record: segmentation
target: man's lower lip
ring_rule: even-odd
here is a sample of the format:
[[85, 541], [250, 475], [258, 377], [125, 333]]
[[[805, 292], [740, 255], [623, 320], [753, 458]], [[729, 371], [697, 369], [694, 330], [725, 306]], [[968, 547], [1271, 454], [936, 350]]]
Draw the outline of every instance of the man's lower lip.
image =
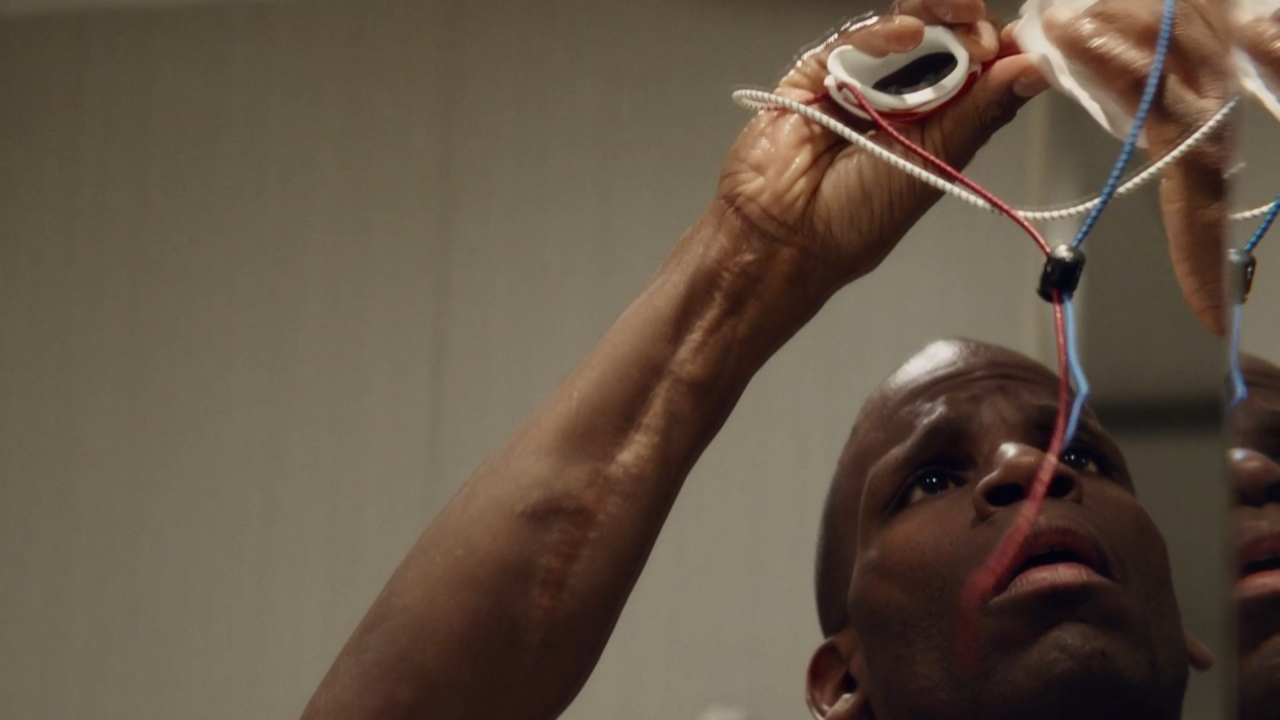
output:
[[1255, 599], [1280, 594], [1280, 569], [1274, 569], [1251, 574], [1239, 579], [1235, 586], [1235, 594], [1238, 600], [1244, 600]]
[[1108, 582], [1105, 578], [1087, 565], [1071, 562], [1065, 562], [1031, 568], [1017, 575], [1001, 595], [1007, 596], [1045, 590], [1060, 589], [1084, 586]]

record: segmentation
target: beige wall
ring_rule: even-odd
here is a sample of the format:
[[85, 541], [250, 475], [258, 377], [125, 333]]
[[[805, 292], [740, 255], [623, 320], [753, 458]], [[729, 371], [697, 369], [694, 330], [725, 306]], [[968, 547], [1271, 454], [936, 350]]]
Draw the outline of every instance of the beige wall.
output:
[[[0, 21], [0, 579], [0, 717], [293, 717], [409, 543], [472, 471], [555, 385], [629, 301], [669, 247], [708, 202], [720, 159], [745, 117], [727, 98], [736, 83], [770, 83], [794, 50], [848, 11], [848, 3], [548, 2], [434, 3], [377, 1], [110, 13]], [[968, 335], [1031, 352], [1044, 346], [1044, 306], [1030, 294], [1038, 263], [1027, 241], [998, 220], [944, 201], [876, 274], [846, 291], [765, 369], [689, 481], [597, 671], [569, 718], [694, 718], [712, 703], [736, 705], [768, 718], [802, 717], [802, 668], [818, 636], [810, 589], [816, 518], [829, 473], [851, 418], [867, 390], [909, 353], [939, 335]], [[1030, 123], [1022, 119], [980, 158], [973, 173], [1009, 199], [1031, 203]]]

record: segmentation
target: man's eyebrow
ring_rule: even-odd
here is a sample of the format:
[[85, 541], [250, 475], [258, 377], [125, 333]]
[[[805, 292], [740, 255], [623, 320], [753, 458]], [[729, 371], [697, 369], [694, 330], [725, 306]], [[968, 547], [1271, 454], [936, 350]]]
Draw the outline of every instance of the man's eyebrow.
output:
[[1051, 436], [1056, 427], [1059, 407], [1056, 403], [1040, 402], [1033, 402], [1028, 409], [1032, 427], [1047, 438]]
[[[1056, 428], [1058, 415], [1060, 411], [1058, 404], [1042, 403], [1035, 403], [1030, 411], [1032, 415], [1032, 426], [1044, 436], [1046, 446]], [[1092, 414], [1086, 411], [1081, 413], [1079, 418], [1076, 436], [1098, 441], [1105, 441], [1109, 444], [1114, 444], [1109, 435]]]
[[[1128, 472], [1123, 452], [1110, 435], [1090, 412], [1082, 412], [1072, 443], [1082, 443], [1100, 455], [1097, 460], [1108, 466], [1107, 473], [1116, 475], [1118, 479], [1129, 481]], [[1026, 408], [1030, 424], [1040, 450], [1047, 451], [1057, 425], [1057, 418], [1060, 411], [1057, 403], [1041, 402], [1033, 402]]]
[[[1081, 443], [1094, 453], [1104, 472], [1127, 486], [1131, 486], [1132, 481], [1123, 451], [1112, 437], [1091, 413], [1086, 411], [1081, 414], [1072, 443]], [[1042, 442], [1041, 450], [1047, 450], [1056, 426], [1059, 409], [1056, 404], [1038, 403], [1034, 410], [1034, 427]]]
[[907, 439], [891, 451], [892, 459], [891, 467], [899, 471], [909, 468], [923, 456], [933, 455], [945, 448], [950, 448], [969, 439], [972, 432], [972, 419], [954, 414], [944, 414], [923, 420]]
[[939, 413], [919, 421], [910, 435], [892, 447], [869, 466], [864, 477], [861, 503], [877, 508], [876, 512], [888, 512], [899, 491], [901, 481], [909, 474], [919, 469], [920, 465], [930, 459], [936, 459], [943, 450], [952, 449], [965, 442], [972, 432], [970, 419], [957, 415]]

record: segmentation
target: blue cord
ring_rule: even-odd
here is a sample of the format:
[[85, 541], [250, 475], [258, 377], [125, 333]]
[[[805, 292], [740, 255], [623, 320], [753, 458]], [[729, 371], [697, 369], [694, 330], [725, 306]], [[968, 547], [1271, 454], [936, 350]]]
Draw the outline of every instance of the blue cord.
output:
[[1151, 70], [1146, 82], [1141, 100], [1129, 135], [1125, 143], [1096, 204], [1072, 242], [1073, 247], [1080, 247], [1094, 228], [1103, 211], [1114, 197], [1119, 187], [1123, 174], [1133, 155], [1149, 112], [1154, 103], [1161, 81], [1172, 37], [1176, 12], [1177, 0], [1165, 0], [1162, 20]]
[[1278, 196], [1269, 209], [1262, 223], [1244, 249], [1248, 252], [1252, 252], [1267, 233], [1280, 213], [1280, 196]]
[[[1135, 151], [1148, 115], [1154, 103], [1161, 83], [1173, 32], [1178, 0], [1165, 0], [1160, 28], [1151, 70], [1145, 84], [1143, 94], [1128, 136], [1095, 205], [1071, 243], [1072, 247], [1079, 248], [1094, 228], [1102, 214], [1117, 192], [1124, 173]], [[1064, 449], [1070, 445], [1078, 429], [1080, 418], [1091, 389], [1080, 361], [1074, 307], [1070, 295], [1062, 298], [1067, 347], [1066, 354], [1075, 393], [1063, 442]], [[1276, 213], [1280, 213], [1280, 198], [1277, 198]]]
[[1243, 315], [1243, 303], [1237, 303], [1234, 307], [1229, 350], [1230, 376], [1232, 387], [1232, 398], [1227, 409], [1232, 410], [1247, 398], [1247, 390], [1240, 364], [1240, 354], [1239, 350]]
[[[1232, 388], [1232, 397], [1227, 410], [1233, 410], [1248, 397], [1248, 393], [1240, 365], [1240, 347], [1243, 319], [1243, 301], [1236, 303], [1233, 314], [1229, 352], [1230, 376]], [[1263, 221], [1250, 240], [1244, 247], [1245, 251], [1251, 253], [1268, 232], [1280, 213], [1280, 197], [1277, 197], [1269, 209]]]
[[1077, 334], [1074, 309], [1072, 298], [1068, 296], [1062, 299], [1065, 331], [1067, 342], [1066, 353], [1072, 381], [1075, 388], [1075, 396], [1071, 409], [1063, 442], [1064, 451], [1069, 446], [1077, 430], [1083, 408], [1091, 391], [1088, 381], [1080, 361], [1077, 343]]

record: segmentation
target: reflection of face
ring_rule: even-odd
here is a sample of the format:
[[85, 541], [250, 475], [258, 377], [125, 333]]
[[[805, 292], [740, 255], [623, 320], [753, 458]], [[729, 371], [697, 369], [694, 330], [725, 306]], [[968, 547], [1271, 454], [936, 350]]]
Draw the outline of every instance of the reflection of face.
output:
[[1232, 414], [1236, 447], [1231, 451], [1230, 465], [1237, 489], [1237, 505], [1232, 515], [1239, 542], [1241, 577], [1235, 588], [1239, 607], [1241, 663], [1241, 720], [1275, 720], [1280, 702], [1280, 529], [1280, 369], [1256, 358], [1244, 358], [1242, 362], [1250, 397]]
[[984, 607], [981, 617], [981, 664], [976, 677], [957, 668], [956, 638], [960, 590], [1010, 526], [1041, 461], [1054, 425], [1058, 381], [1046, 369], [1014, 353], [964, 341], [932, 345], [900, 370], [864, 408], [847, 447], [835, 482], [851, 484], [845, 511], [857, 523], [856, 554], [848, 595], [849, 631], [857, 634], [865, 665], [853, 662], [855, 680], [867, 690], [877, 720], [972, 718], [1091, 718], [1178, 718], [1186, 679], [1187, 656], [1163, 539], [1137, 500], [1121, 453], [1092, 416], [1086, 417], [1073, 447], [1065, 455], [1037, 528], [1044, 543], [1015, 580]]

